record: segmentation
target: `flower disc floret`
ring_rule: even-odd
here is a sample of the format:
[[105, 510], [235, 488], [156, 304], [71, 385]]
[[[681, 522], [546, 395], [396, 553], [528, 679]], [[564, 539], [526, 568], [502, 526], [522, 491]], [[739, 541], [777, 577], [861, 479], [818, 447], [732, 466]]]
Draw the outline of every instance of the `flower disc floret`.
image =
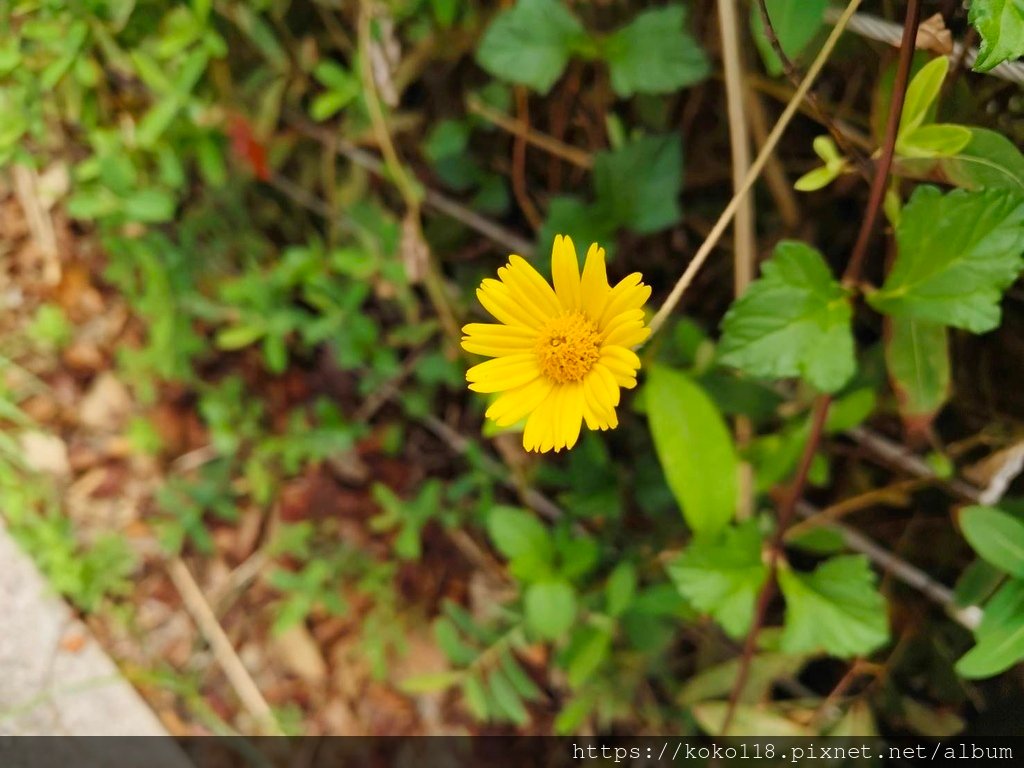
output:
[[582, 312], [574, 312], [550, 320], [542, 331], [535, 348], [541, 372], [551, 380], [561, 384], [580, 381], [589, 373], [600, 356], [600, 335], [594, 322]]

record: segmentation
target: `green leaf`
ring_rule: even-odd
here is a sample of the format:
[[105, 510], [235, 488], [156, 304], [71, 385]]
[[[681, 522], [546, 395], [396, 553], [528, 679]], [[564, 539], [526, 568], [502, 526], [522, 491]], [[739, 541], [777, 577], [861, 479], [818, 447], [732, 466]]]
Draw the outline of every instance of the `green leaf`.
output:
[[835, 180], [844, 170], [842, 166], [821, 166], [811, 170], [799, 178], [794, 184], [794, 190], [805, 192], [810, 192], [819, 190], [827, 186]]
[[467, 707], [472, 715], [478, 720], [483, 721], [490, 719], [490, 709], [487, 694], [480, 680], [477, 677], [469, 676], [463, 681], [462, 688], [462, 694]]
[[[819, 734], [816, 730], [788, 718], [774, 705], [756, 704], [743, 704], [736, 706], [729, 727], [729, 735], [754, 735], [761, 738], [810, 737]], [[691, 711], [701, 729], [711, 735], [721, 735], [731, 706], [728, 701], [704, 701], [692, 707]]]
[[497, 707], [506, 718], [517, 725], [523, 725], [528, 722], [529, 716], [514, 686], [499, 667], [491, 671], [489, 679], [489, 691]]
[[612, 641], [611, 634], [602, 627], [584, 626], [575, 632], [569, 645], [560, 660], [566, 671], [569, 682], [575, 688], [582, 686], [594, 673], [608, 657]]
[[265, 336], [267, 332], [266, 328], [260, 325], [244, 324], [227, 328], [218, 332], [216, 338], [216, 344], [218, 348], [226, 350], [236, 350], [241, 349], [254, 343]]
[[152, 187], [137, 190], [129, 196], [122, 200], [122, 212], [128, 219], [140, 222], [148, 223], [168, 221], [173, 218], [176, 204], [173, 194], [158, 188]]
[[541, 249], [550, 249], [555, 236], [559, 234], [569, 235], [577, 246], [584, 248], [595, 242], [602, 244], [605, 248], [609, 259], [613, 256], [616, 223], [613, 217], [608, 213], [606, 205], [591, 205], [576, 197], [567, 195], [552, 198], [548, 207], [548, 215], [538, 235], [538, 244]]
[[797, 572], [787, 568], [779, 570], [779, 582], [786, 601], [785, 624], [781, 640], [781, 650], [791, 653], [825, 650], [832, 655], [845, 658], [870, 653], [889, 641], [885, 600], [875, 587], [875, 576], [864, 556], [841, 556], [826, 561], [809, 574]]
[[953, 156], [960, 152], [970, 143], [972, 135], [971, 129], [961, 125], [951, 124], [929, 124], [917, 128], [904, 135], [897, 141], [896, 152], [902, 156], [911, 157], [924, 157]]
[[[755, 703], [764, 699], [770, 691], [772, 684], [779, 679], [796, 676], [807, 660], [802, 656], [765, 652], [754, 655], [750, 662], [747, 682], [743, 689], [742, 703]], [[737, 657], [704, 669], [686, 681], [676, 698], [679, 704], [685, 707], [691, 706], [703, 701], [728, 697], [734, 686], [743, 660]]]
[[631, 563], [625, 562], [617, 566], [608, 579], [606, 586], [606, 593], [607, 613], [612, 616], [619, 616], [628, 608], [634, 597], [637, 586], [637, 576], [635, 567]]
[[399, 683], [399, 687], [405, 694], [414, 695], [432, 693], [445, 690], [463, 680], [464, 673], [460, 671], [445, 671], [418, 675], [404, 679]]
[[969, 13], [969, 21], [978, 31], [982, 39], [978, 56], [973, 67], [975, 71], [984, 72], [1007, 60], [1014, 60], [1024, 55], [1024, 0], [972, 0]]
[[802, 376], [821, 391], [833, 392], [842, 387], [855, 372], [854, 343], [851, 328], [852, 309], [846, 292], [834, 278], [820, 253], [809, 246], [795, 241], [784, 241], [777, 246], [773, 258], [764, 265], [762, 275], [729, 310], [723, 321], [723, 333], [719, 349], [721, 363], [736, 367], [754, 376], [768, 378]]
[[517, 660], [509, 650], [500, 654], [500, 666], [518, 694], [526, 701], [536, 701], [543, 698], [543, 693], [519, 664]]
[[564, 581], [542, 581], [530, 585], [524, 596], [525, 615], [527, 626], [538, 636], [547, 640], [557, 640], [564, 636], [575, 621], [576, 609], [576, 594], [571, 585]]
[[987, 189], [1004, 189], [1024, 194], [1024, 156], [1012, 142], [1000, 133], [972, 126], [970, 142], [954, 156], [926, 159], [896, 158], [896, 173], [903, 176], [940, 182], [972, 190]]
[[[790, 59], [797, 59], [822, 27], [824, 20], [824, 12], [829, 0], [767, 0], [766, 5], [771, 23], [783, 50]], [[782, 64], [768, 40], [757, 2], [753, 2], [751, 10], [751, 29], [756, 44], [769, 74], [776, 76], [783, 73]]]
[[683, 160], [681, 140], [677, 134], [645, 136], [619, 149], [596, 153], [594, 165], [594, 183], [599, 203], [606, 207], [615, 220], [637, 233], [651, 233], [675, 224], [682, 215], [678, 200], [682, 184]]
[[552, 550], [550, 537], [544, 525], [528, 512], [516, 508], [500, 506], [493, 509], [488, 519], [488, 531], [492, 541], [501, 553], [510, 559], [533, 552], [545, 552], [550, 554]]
[[478, 63], [490, 74], [500, 79], [525, 85], [542, 94], [546, 94], [561, 75], [572, 51], [586, 39], [585, 31], [576, 18], [559, 0], [519, 0], [514, 7], [497, 14], [485, 33], [476, 56]]
[[949, 59], [944, 56], [939, 56], [923, 66], [913, 78], [908, 87], [898, 132], [898, 138], [905, 136], [925, 123], [939, 94], [949, 68]]
[[956, 672], [964, 677], [974, 679], [990, 677], [1004, 671], [1024, 658], [1024, 581], [1012, 580], [1005, 584], [987, 604], [981, 624], [976, 632], [978, 643], [956, 663]]
[[464, 641], [454, 623], [446, 617], [440, 617], [435, 622], [433, 627], [435, 642], [453, 664], [460, 666], [467, 666], [473, 663], [479, 655], [478, 651]]
[[708, 60], [701, 47], [685, 28], [686, 10], [678, 4], [640, 12], [631, 22], [611, 35], [605, 43], [603, 54], [609, 65], [613, 90], [621, 97], [628, 97], [636, 93], [670, 93], [704, 79], [710, 71]]
[[424, 154], [434, 165], [443, 159], [463, 154], [467, 147], [470, 135], [470, 127], [466, 121], [449, 119], [444, 119], [435, 124], [423, 145]]
[[918, 188], [903, 210], [897, 229], [898, 256], [884, 286], [867, 299], [880, 312], [895, 316], [912, 317], [981, 333], [999, 326], [1001, 294], [1016, 278], [1022, 266], [1021, 254], [1024, 249], [1024, 197], [998, 190], [975, 192], [956, 190], [944, 195], [935, 187], [922, 186]]
[[1024, 578], [1024, 523], [1007, 513], [995, 508], [980, 506], [971, 506], [962, 511], [959, 518], [960, 526], [967, 541], [982, 559], [1004, 571], [1020, 578]]
[[726, 528], [716, 537], [707, 536], [697, 537], [681, 555], [668, 566], [668, 572], [680, 593], [698, 609], [713, 616], [731, 637], [741, 637], [748, 631], [753, 615], [756, 598], [767, 576], [767, 568], [762, 559], [762, 538], [755, 521], [747, 521], [739, 526]]
[[946, 401], [950, 393], [951, 373], [947, 333], [946, 328], [940, 324], [902, 317], [886, 318], [885, 356], [890, 380], [898, 401], [900, 414], [906, 420], [929, 422]]
[[668, 484], [681, 508], [687, 523], [694, 532], [711, 534], [721, 529], [732, 519], [736, 507], [737, 459], [730, 433], [716, 407], [704, 391], [685, 374], [657, 364], [651, 368], [645, 392], [648, 416], [657, 454]]

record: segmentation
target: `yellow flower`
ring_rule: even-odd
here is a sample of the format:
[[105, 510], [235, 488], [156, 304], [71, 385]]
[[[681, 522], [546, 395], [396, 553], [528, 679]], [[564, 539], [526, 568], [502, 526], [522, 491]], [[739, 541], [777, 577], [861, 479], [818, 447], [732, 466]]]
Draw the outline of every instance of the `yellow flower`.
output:
[[485, 279], [476, 293], [482, 305], [500, 322], [495, 324], [474, 323], [463, 327], [462, 347], [469, 352], [496, 358], [472, 367], [466, 374], [470, 389], [482, 393], [502, 393], [490, 406], [485, 415], [501, 426], [509, 426], [527, 417], [522, 443], [528, 451], [557, 451], [575, 446], [583, 422], [592, 430], [615, 428], [618, 423], [615, 409], [620, 400], [620, 388], [634, 388], [640, 360], [631, 349], [649, 336], [642, 308], [652, 290], [641, 282], [641, 274], [632, 273], [612, 288], [607, 281], [604, 250], [595, 243], [590, 247], [581, 276], [575, 248], [569, 237], [556, 236], [552, 253], [553, 288], [525, 259], [512, 254], [508, 265], [497, 270], [500, 280]]

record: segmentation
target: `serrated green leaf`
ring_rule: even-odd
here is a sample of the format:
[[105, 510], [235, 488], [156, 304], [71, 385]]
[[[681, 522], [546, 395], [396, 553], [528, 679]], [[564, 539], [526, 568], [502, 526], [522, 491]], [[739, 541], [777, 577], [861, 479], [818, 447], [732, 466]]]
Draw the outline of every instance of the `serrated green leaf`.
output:
[[725, 526], [735, 513], [738, 462], [730, 433], [716, 407], [704, 391], [684, 373], [655, 364], [650, 371], [645, 391], [648, 418], [657, 454], [667, 481], [691, 530], [700, 533], [712, 534]]
[[617, 222], [638, 233], [651, 233], [675, 224], [682, 215], [678, 200], [682, 185], [683, 159], [681, 140], [677, 134], [645, 136], [617, 150], [598, 152], [594, 161], [594, 184], [599, 203]]
[[[824, 20], [824, 12], [829, 0], [765, 0], [768, 14], [782, 49], [790, 59], [797, 59], [822, 27]], [[756, 44], [769, 74], [776, 76], [783, 73], [782, 64], [767, 38], [759, 9], [756, 2], [751, 4], [751, 30]]]
[[824, 651], [841, 658], [870, 654], [889, 640], [885, 600], [875, 586], [876, 578], [864, 556], [840, 556], [822, 563], [811, 573], [802, 573], [786, 568], [779, 571], [779, 583], [786, 600], [785, 624], [781, 640], [781, 650], [791, 653]]
[[589, 204], [576, 196], [564, 195], [552, 198], [548, 206], [548, 215], [538, 235], [538, 246], [542, 249], [549, 249], [556, 235], [563, 234], [571, 237], [576, 244], [600, 243], [605, 247], [608, 260], [614, 255], [614, 243], [616, 224], [614, 217], [610, 215], [607, 205], [601, 203]]
[[898, 254], [893, 268], [881, 289], [869, 296], [869, 301], [878, 311], [895, 316], [912, 317], [981, 333], [998, 327], [1001, 314], [999, 304], [1002, 292], [1015, 280], [1023, 264], [1020, 256], [1024, 250], [1024, 197], [1000, 190], [973, 192], [957, 190], [944, 195], [935, 187], [918, 187], [902, 212], [897, 231]]
[[903, 317], [886, 318], [885, 356], [891, 384], [896, 395], [901, 416], [906, 420], [930, 420], [944, 404], [949, 395], [951, 383], [951, 371], [946, 328], [940, 324]]
[[562, 638], [575, 621], [577, 608], [575, 590], [566, 581], [541, 581], [530, 585], [524, 595], [525, 618], [528, 627], [540, 638], [553, 641]]
[[768, 378], [801, 376], [822, 391], [833, 392], [842, 387], [855, 372], [854, 343], [851, 328], [852, 309], [846, 292], [834, 278], [820, 252], [800, 242], [784, 241], [777, 246], [773, 258], [764, 265], [763, 273], [731, 307], [723, 320], [723, 333], [719, 348], [720, 362], [736, 367], [754, 376]]
[[616, 31], [606, 40], [603, 51], [610, 68], [612, 87], [618, 96], [628, 97], [636, 93], [669, 93], [702, 80], [708, 75], [710, 68], [707, 58], [699, 44], [685, 28], [686, 11], [682, 6], [670, 5], [639, 13], [629, 24]]
[[1024, 578], [1024, 523], [1011, 515], [996, 508], [980, 506], [971, 506], [963, 510], [960, 514], [959, 520], [964, 536], [975, 552], [987, 562], [1004, 571], [1020, 578]]
[[698, 609], [713, 616], [729, 635], [735, 637], [743, 636], [749, 629], [757, 596], [767, 576], [767, 568], [762, 559], [762, 538], [755, 521], [748, 521], [738, 526], [726, 528], [714, 537], [707, 536], [697, 537], [677, 559], [668, 566], [668, 572], [680, 593]]
[[479, 64], [494, 77], [508, 81], [525, 85], [542, 94], [546, 94], [561, 75], [574, 48], [586, 39], [585, 31], [574, 15], [558, 0], [519, 0], [514, 7], [497, 14], [485, 33], [475, 56]]
[[975, 71], [985, 72], [1005, 61], [1014, 60], [1024, 55], [1024, 0], [972, 0], [969, 13], [969, 21], [978, 31], [982, 40], [978, 56], [973, 67]]

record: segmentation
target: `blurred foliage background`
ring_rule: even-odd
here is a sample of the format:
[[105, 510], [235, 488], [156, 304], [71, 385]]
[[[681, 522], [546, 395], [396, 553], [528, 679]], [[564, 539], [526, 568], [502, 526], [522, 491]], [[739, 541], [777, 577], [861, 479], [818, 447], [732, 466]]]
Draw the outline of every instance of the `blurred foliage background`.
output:
[[[756, 249], [723, 239], [666, 325], [642, 351], [647, 376], [621, 407], [618, 431], [586, 434], [568, 455], [525, 455], [518, 433], [483, 425], [484, 399], [466, 393], [458, 327], [482, 316], [473, 289], [517, 252], [545, 271], [555, 233], [606, 246], [611, 277], [642, 271], [658, 307], [733, 195], [727, 88], [740, 87], [743, 129], [758, 150], [838, 15], [824, 0], [766, 2], [778, 41], [766, 34], [758, 3], [737, 2], [742, 78], [725, 75], [716, 2], [397, 0], [12, 0], [0, 6], [0, 300], [0, 419], [0, 511], [12, 533], [83, 615], [174, 733], [720, 733], [819, 735], [1009, 733], [1021, 703], [1020, 659], [1024, 657], [1024, 507], [1016, 479], [1022, 465], [1019, 260], [1024, 249], [1024, 168], [1020, 82], [973, 72], [949, 48], [951, 38], [982, 47], [978, 69], [1024, 54], [1024, 20], [992, 23], [998, 0], [926, 3], [933, 34], [920, 37], [883, 222], [856, 285], [839, 283], [860, 224], [893, 90], [896, 48], [847, 31], [752, 193]], [[833, 397], [793, 526], [779, 531], [775, 511], [813, 431], [813, 402], [822, 391]], [[245, 695], [209, 641], [200, 606], [210, 607], [259, 694]], [[734, 303], [740, 260], [766, 261], [764, 274]], [[906, 3], [877, 0], [860, 12], [900, 24]], [[777, 580], [779, 593], [755, 622], [757, 598]], [[766, 553], [786, 536], [777, 569]]]

